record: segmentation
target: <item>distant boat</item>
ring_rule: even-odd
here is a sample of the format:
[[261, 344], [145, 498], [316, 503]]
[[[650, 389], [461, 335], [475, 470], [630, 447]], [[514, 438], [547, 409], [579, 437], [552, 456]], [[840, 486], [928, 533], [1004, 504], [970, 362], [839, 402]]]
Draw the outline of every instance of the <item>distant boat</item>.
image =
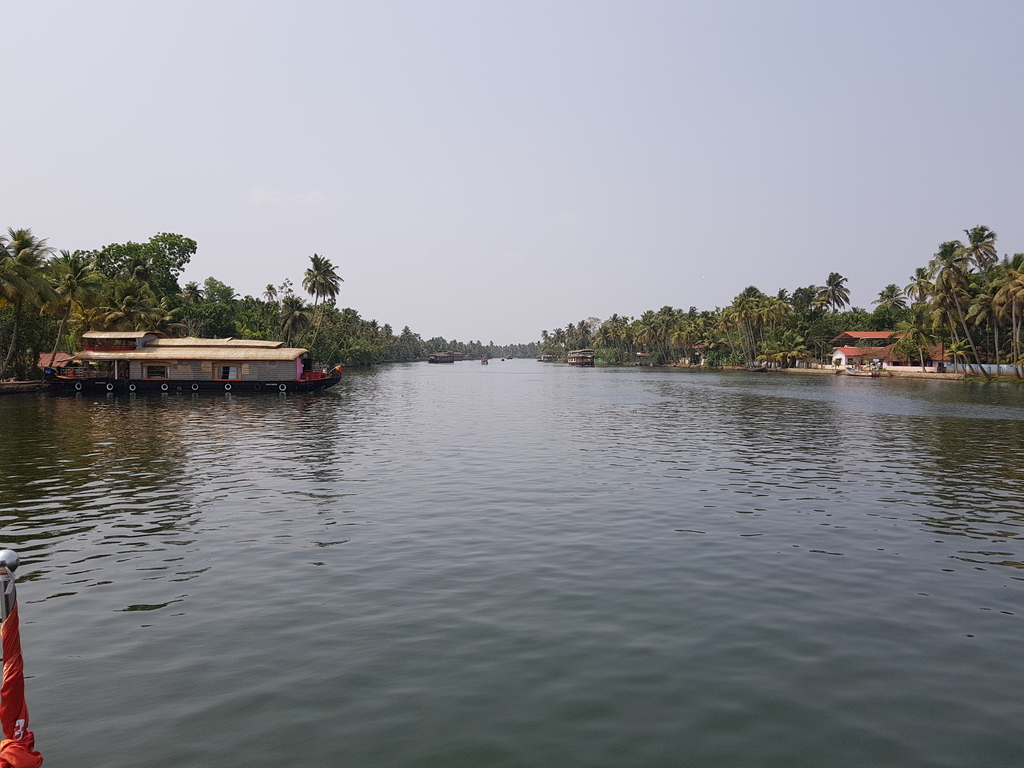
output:
[[489, 363], [487, 356], [483, 356], [480, 361], [482, 365], [488, 365]]

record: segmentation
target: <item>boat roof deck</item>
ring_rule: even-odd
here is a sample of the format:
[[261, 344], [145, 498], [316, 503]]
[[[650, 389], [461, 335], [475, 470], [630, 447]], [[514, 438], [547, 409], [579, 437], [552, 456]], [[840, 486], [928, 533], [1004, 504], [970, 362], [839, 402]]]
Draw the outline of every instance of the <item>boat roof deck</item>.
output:
[[120, 360], [196, 360], [219, 361], [278, 361], [293, 360], [309, 352], [302, 348], [257, 348], [207, 347], [156, 347], [148, 346], [137, 350], [111, 351], [84, 351], [75, 355], [75, 359], [81, 361]]

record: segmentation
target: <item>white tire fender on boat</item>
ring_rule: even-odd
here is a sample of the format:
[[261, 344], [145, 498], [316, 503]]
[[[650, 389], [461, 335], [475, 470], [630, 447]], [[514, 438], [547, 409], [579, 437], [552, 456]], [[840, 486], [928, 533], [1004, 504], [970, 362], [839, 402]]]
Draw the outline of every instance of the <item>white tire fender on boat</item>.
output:
[[113, 383], [108, 382], [106, 385], [106, 389], [108, 392], [113, 391], [114, 387]]
[[225, 383], [224, 385], [224, 389], [227, 391], [231, 391], [232, 387], [233, 386], [229, 383]]
[[287, 390], [287, 385], [281, 382], [278, 386], [279, 391], [284, 392]]
[[130, 392], [135, 392], [137, 388], [136, 384], [132, 383], [128, 387]]
[[192, 391], [198, 391], [199, 387], [200, 386], [196, 383], [193, 383], [191, 386]]
[[80, 382], [76, 382], [75, 385], [75, 390], [77, 391], [81, 391], [82, 389], [82, 383]]
[[161, 384], [161, 390], [166, 392], [168, 390], [168, 386], [166, 383], [162, 383], [164, 384]]

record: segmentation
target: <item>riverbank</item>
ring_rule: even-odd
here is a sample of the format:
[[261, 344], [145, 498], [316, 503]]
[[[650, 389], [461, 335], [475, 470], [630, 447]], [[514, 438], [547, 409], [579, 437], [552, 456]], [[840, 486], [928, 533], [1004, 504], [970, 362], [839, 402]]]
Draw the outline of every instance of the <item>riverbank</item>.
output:
[[0, 395], [39, 392], [44, 388], [45, 382], [41, 380], [33, 381], [8, 381], [0, 382]]
[[[963, 373], [939, 373], [924, 371], [883, 369], [882, 378], [888, 377], [901, 378], [923, 378], [933, 380], [964, 381], [966, 377]], [[826, 368], [793, 368], [773, 369], [770, 374], [801, 375], [824, 375], [828, 376], [843, 375], [843, 371], [828, 367]], [[669, 366], [683, 369], [694, 370], [715, 370], [748, 371], [744, 366], [727, 366], [720, 368], [708, 369], [697, 366]], [[1002, 377], [1006, 380], [1014, 380]]]

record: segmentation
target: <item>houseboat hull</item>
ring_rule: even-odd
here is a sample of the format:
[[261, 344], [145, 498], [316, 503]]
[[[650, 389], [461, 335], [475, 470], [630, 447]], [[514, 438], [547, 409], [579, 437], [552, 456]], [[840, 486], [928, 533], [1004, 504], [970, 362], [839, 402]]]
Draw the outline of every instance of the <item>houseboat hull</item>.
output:
[[322, 390], [331, 387], [340, 380], [340, 376], [335, 374], [330, 377], [310, 380], [270, 381], [240, 381], [178, 380], [157, 381], [153, 380], [129, 380], [98, 377], [91, 378], [64, 377], [55, 375], [47, 377], [48, 391], [55, 394], [105, 395], [140, 394], [257, 393], [304, 393]]

